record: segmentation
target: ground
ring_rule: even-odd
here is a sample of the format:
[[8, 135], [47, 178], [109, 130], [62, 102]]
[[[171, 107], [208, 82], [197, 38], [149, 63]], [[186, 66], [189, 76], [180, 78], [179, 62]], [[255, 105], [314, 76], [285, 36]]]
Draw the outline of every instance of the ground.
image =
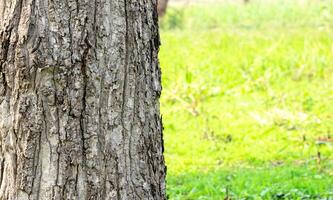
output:
[[333, 39], [333, 1], [311, 1], [307, 2], [293, 1], [262, 3], [253, 2], [247, 5], [219, 3], [171, 6], [166, 17], [161, 22], [161, 35], [162, 43], [160, 58], [163, 76], [163, 92], [161, 103], [164, 125], [166, 159], [168, 167], [167, 187], [169, 199], [222, 199], [228, 196], [238, 199], [318, 199], [326, 197], [333, 197], [333, 110]]

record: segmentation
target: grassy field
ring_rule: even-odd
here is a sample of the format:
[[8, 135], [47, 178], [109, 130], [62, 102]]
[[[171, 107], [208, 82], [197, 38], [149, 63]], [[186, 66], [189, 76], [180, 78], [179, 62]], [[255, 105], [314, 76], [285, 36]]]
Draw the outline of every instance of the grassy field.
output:
[[333, 1], [313, 1], [309, 3], [295, 3], [296, 1], [279, 1], [275, 3], [251, 3], [247, 5], [213, 4], [171, 7], [161, 23], [161, 33], [162, 45], [160, 53], [164, 89], [161, 102], [165, 131], [166, 161], [168, 166], [167, 187], [169, 199], [191, 200], [202, 199], [212, 200], [223, 199], [228, 196], [234, 199], [333, 199]]

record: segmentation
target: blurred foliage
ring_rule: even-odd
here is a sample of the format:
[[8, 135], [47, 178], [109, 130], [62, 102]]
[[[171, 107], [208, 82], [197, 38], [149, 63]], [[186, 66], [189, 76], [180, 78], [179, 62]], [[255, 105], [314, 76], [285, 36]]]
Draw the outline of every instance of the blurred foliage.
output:
[[[284, 198], [295, 199], [299, 191], [304, 195], [299, 197], [311, 199], [313, 195], [322, 196], [333, 192], [332, 182], [333, 176], [333, 50], [333, 1], [306, 1], [309, 3], [294, 3], [297, 1], [277, 1], [276, 3], [222, 4], [214, 4], [170, 7], [167, 15], [161, 22], [161, 33], [162, 43], [160, 58], [163, 75], [163, 92], [161, 102], [165, 131], [166, 159], [168, 167], [168, 192], [171, 199], [223, 199], [225, 184], [225, 177], [236, 173], [235, 181], [230, 181], [232, 196], [237, 198], [244, 197], [251, 199], [269, 199], [280, 193], [294, 195]], [[295, 180], [289, 177], [295, 172]]]

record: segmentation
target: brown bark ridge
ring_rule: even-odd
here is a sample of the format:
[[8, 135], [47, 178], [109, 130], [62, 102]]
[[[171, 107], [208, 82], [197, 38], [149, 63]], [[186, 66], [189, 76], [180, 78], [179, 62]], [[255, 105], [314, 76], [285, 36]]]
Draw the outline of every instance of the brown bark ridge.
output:
[[61, 200], [65, 199], [88, 200], [166, 199], [165, 188], [165, 177], [166, 171], [163, 155], [162, 125], [159, 109], [159, 99], [161, 91], [161, 75], [158, 60], [159, 41], [157, 7], [156, 0], [146, 1], [140, 0], [0, 0], [0, 200]]

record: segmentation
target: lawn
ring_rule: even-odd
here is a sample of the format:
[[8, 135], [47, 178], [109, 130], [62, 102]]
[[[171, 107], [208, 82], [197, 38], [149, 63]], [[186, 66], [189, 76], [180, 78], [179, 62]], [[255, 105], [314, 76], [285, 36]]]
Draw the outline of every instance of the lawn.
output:
[[161, 110], [164, 122], [165, 156], [168, 168], [167, 189], [169, 199], [193, 200], [200, 199], [223, 199], [228, 196], [234, 199], [333, 199], [333, 1], [304, 1], [300, 2], [296, 1], [279, 1], [268, 3], [253, 2], [247, 5], [235, 4], [200, 4], [188, 6], [179, 5], [170, 7], [167, 15], [161, 22], [161, 41], [160, 60], [162, 71], [163, 92], [161, 100]]

